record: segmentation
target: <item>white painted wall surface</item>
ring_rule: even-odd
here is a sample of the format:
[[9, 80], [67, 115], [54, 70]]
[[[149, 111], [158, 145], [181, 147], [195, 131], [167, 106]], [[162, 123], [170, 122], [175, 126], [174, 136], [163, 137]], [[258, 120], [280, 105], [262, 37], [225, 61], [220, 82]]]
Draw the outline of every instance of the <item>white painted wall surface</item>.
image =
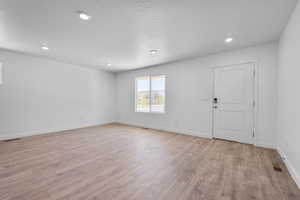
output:
[[[167, 64], [159, 66], [121, 73], [117, 74], [117, 121], [122, 123], [171, 131], [181, 133], [207, 137], [211, 137], [212, 131], [212, 117], [211, 100], [213, 93], [213, 72], [212, 67], [233, 64], [253, 60], [258, 60], [259, 94], [259, 101], [257, 102], [259, 107], [258, 113], [257, 140], [258, 145], [274, 147], [276, 140], [276, 103], [277, 91], [276, 87], [277, 77], [277, 43], [270, 43], [264, 45], [247, 48], [218, 54], [200, 58]], [[150, 74], [166, 74], [166, 114], [134, 113], [134, 105], [135, 77], [136, 77]]]
[[300, 189], [300, 104], [299, 106], [300, 98], [300, 38], [299, 40], [300, 32], [300, 5], [299, 2], [280, 40], [279, 47], [279, 57], [278, 80], [278, 147], [280, 151], [286, 158], [287, 164], [292, 175], [298, 184]]
[[82, 127], [106, 123], [113, 122], [115, 115], [114, 111], [115, 101], [115, 77], [112, 73], [61, 63], [41, 57], [31, 56], [25, 55], [4, 50], [0, 50], [0, 60], [3, 66], [3, 83], [0, 87], [0, 139], [17, 137], [62, 130]]

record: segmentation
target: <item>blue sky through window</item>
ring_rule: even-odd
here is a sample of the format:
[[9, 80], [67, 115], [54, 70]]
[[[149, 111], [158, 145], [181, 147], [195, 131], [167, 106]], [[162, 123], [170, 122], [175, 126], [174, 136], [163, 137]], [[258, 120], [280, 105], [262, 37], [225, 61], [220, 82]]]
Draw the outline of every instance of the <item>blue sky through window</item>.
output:
[[150, 80], [148, 79], [138, 79], [137, 82], [137, 91], [141, 92], [142, 91], [149, 91], [150, 89]]
[[[159, 76], [157, 77], [153, 77], [151, 81], [152, 82], [151, 86], [152, 90], [164, 90], [165, 88], [165, 78], [163, 76]], [[144, 77], [146, 78], [141, 79], [143, 78], [137, 80], [137, 91], [149, 91], [150, 87], [150, 81], [149, 77]]]

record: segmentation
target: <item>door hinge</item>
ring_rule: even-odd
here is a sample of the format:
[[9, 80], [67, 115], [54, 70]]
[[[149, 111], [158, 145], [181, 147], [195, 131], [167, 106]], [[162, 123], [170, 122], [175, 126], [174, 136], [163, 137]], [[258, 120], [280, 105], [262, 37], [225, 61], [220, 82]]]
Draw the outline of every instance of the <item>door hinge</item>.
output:
[[255, 136], [255, 131], [253, 129], [252, 133], [253, 139]]
[[255, 78], [256, 73], [255, 69], [254, 71], [253, 69], [253, 75]]
[[252, 104], [254, 108], [256, 105], [256, 103], [254, 99]]

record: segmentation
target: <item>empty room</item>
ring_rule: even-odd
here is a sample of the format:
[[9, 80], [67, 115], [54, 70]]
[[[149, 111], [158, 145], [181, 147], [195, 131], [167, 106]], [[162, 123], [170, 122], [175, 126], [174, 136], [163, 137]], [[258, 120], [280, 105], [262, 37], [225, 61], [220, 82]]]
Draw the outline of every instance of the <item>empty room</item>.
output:
[[296, 0], [70, 0], [0, 0], [0, 200], [300, 200], [300, 104], [300, 40], [300, 2]]

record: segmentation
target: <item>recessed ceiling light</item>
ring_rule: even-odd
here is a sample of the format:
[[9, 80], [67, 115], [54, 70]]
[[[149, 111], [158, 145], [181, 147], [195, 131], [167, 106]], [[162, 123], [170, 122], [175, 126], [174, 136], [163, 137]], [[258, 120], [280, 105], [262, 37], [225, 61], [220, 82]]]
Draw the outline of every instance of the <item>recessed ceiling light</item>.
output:
[[77, 11], [78, 14], [80, 19], [85, 20], [90, 20], [91, 18], [92, 17], [85, 12], [81, 11]]
[[227, 37], [225, 40], [226, 43], [231, 43], [233, 40], [233, 38], [231, 37]]
[[154, 55], [158, 53], [158, 50], [150, 50], [150, 52], [153, 56]]
[[112, 64], [111, 63], [107, 63], [107, 66], [111, 66]]
[[46, 51], [49, 50], [49, 49], [50, 48], [45, 45], [44, 44], [41, 48], [41, 49]]

